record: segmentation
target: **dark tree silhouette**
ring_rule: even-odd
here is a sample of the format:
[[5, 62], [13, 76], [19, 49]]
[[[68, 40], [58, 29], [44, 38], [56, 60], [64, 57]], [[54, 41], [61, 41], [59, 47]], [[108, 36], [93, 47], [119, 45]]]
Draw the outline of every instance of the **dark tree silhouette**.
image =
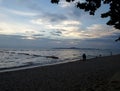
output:
[[[66, 2], [73, 2], [77, 1], [75, 4], [76, 7], [80, 9], [84, 9], [82, 10], [89, 12], [90, 15], [94, 15], [97, 9], [100, 8], [102, 3], [105, 4], [109, 4], [110, 8], [108, 9], [110, 10], [102, 14], [101, 15], [102, 18], [107, 18], [108, 17], [111, 19], [105, 24], [115, 27], [116, 29], [120, 29], [120, 1], [118, 0], [85, 0], [85, 2], [81, 2], [77, 0], [66, 0]], [[59, 0], [51, 0], [51, 3], [55, 3], [57, 4], [61, 1]]]
[[[120, 1], [118, 0], [85, 0], [85, 2], [84, 3], [77, 0], [66, 0], [66, 2], [70, 2], [79, 1], [74, 4], [78, 7], [77, 8], [83, 9], [85, 11], [89, 12], [90, 15], [94, 15], [96, 10], [101, 7], [101, 3], [103, 2], [103, 4], [109, 4], [110, 6], [109, 11], [102, 14], [101, 15], [102, 18], [107, 18], [108, 17], [111, 19], [107, 22], [107, 26], [108, 25], [114, 26], [116, 29], [120, 29]], [[51, 3], [55, 3], [57, 4], [61, 1], [59, 0], [51, 0]]]

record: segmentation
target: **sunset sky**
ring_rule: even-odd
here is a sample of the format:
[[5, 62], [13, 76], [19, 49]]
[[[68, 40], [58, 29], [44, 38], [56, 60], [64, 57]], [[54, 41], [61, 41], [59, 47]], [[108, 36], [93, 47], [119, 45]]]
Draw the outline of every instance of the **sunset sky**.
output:
[[31, 47], [44, 48], [65, 47], [84, 47], [95, 48], [119, 48], [120, 43], [114, 41], [120, 34], [120, 30], [115, 29], [111, 26], [107, 26], [106, 23], [109, 19], [110, 18], [104, 19], [100, 18], [100, 13], [110, 10], [108, 5], [104, 5], [96, 12], [95, 16], [91, 16], [86, 12], [75, 7], [75, 5], [71, 3], [67, 3], [63, 0], [57, 5], [58, 4], [52, 4], [51, 5], [50, 0], [0, 0], [0, 47], [22, 47]]

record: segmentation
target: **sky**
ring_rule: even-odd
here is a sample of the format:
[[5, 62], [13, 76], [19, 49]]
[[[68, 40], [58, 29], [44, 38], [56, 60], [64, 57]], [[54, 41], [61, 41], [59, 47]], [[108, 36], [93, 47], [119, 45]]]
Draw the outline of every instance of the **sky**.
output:
[[0, 47], [3, 48], [7, 47], [8, 48], [47, 48], [66, 47], [70, 47], [91, 48], [119, 48], [120, 43], [118, 42], [113, 41], [120, 36], [120, 30], [115, 29], [111, 26], [107, 26], [106, 23], [109, 19], [109, 18], [104, 19], [100, 18], [100, 14], [109, 10], [109, 6], [107, 5], [102, 5], [102, 7], [96, 11], [95, 15], [93, 16], [89, 15], [88, 12], [85, 12], [75, 7], [75, 4], [71, 3], [68, 3], [63, 0], [58, 4], [53, 4], [48, 0], [0, 0]]

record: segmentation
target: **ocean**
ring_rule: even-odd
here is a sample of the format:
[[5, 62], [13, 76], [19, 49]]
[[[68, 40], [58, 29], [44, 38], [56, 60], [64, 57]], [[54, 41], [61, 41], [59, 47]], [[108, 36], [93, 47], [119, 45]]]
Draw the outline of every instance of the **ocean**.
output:
[[68, 48], [64, 49], [66, 48], [52, 49], [7, 49], [3, 48], [5, 49], [0, 49], [0, 70], [12, 69], [28, 67], [37, 66], [42, 66], [58, 64], [63, 63], [75, 61], [80, 60], [82, 60], [82, 54], [85, 53], [87, 57], [87, 59], [98, 57], [101, 55], [102, 56], [107, 56], [111, 55], [120, 54], [120, 49], [101, 49], [85, 48]]

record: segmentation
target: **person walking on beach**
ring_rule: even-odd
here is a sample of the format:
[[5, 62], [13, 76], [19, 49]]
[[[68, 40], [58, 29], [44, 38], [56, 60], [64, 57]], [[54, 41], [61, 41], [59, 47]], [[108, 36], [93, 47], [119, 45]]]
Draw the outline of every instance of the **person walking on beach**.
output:
[[83, 61], [86, 61], [86, 54], [85, 53], [81, 56], [83, 57]]

